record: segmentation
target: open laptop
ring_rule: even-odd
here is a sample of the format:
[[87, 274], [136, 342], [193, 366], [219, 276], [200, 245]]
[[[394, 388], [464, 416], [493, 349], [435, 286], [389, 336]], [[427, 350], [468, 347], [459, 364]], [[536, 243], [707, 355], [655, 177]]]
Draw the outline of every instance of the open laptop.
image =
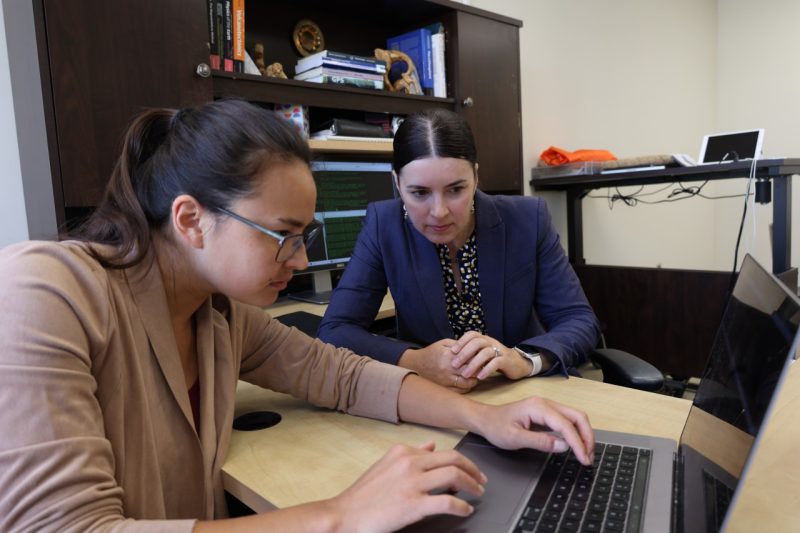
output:
[[542, 531], [688, 532], [720, 530], [736, 496], [736, 487], [758, 445], [758, 438], [774, 399], [797, 349], [800, 308], [798, 297], [748, 255], [744, 259], [734, 290], [726, 308], [679, 443], [669, 439], [606, 431], [596, 431], [595, 464], [590, 468], [581, 466], [571, 453], [549, 454], [532, 450], [507, 451], [496, 448], [477, 435], [467, 434], [456, 447], [479, 466], [489, 479], [483, 497], [458, 494], [476, 508], [471, 517], [434, 516], [409, 527], [407, 531], [503, 532]]
[[711, 134], [704, 136], [698, 160], [699, 165], [761, 158], [764, 130], [762, 129]]

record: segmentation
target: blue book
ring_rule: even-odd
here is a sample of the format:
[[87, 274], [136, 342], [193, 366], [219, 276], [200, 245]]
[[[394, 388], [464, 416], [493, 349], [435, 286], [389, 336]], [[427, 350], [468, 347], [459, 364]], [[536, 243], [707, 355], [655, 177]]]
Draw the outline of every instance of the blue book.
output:
[[421, 28], [398, 36], [387, 39], [387, 48], [403, 52], [409, 56], [414, 63], [418, 74], [423, 91], [428, 92], [432, 92], [434, 86], [433, 65], [433, 60], [431, 46], [431, 31], [427, 28]]

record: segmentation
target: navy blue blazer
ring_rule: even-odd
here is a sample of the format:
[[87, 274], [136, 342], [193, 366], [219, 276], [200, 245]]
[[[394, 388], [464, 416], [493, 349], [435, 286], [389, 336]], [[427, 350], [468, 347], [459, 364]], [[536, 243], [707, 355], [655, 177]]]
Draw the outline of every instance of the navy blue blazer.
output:
[[[544, 351], [556, 357], [553, 372], [564, 372], [585, 362], [589, 349], [596, 347], [599, 331], [598, 322], [561, 245], [544, 201], [538, 198], [519, 196], [492, 196], [477, 190], [475, 204], [479, 284], [487, 334], [508, 346], [520, 346], [530, 351]], [[441, 339], [455, 337], [447, 315], [442, 273], [436, 247], [404, 217], [400, 200], [388, 200], [370, 204], [350, 261], [333, 295], [318, 332], [322, 340], [395, 365], [405, 349], [428, 345]], [[391, 291], [397, 315], [398, 340], [375, 335], [368, 332], [388, 287]]]

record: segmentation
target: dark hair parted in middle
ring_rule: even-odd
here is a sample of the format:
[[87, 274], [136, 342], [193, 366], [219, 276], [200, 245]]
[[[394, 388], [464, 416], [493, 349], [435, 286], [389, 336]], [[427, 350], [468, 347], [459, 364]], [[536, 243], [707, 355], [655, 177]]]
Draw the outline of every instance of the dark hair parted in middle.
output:
[[110, 178], [103, 201], [74, 237], [85, 241], [114, 245], [117, 251], [110, 257], [97, 257], [104, 265], [121, 268], [135, 264], [142, 260], [150, 247], [152, 232], [160, 230], [169, 219], [173, 200], [181, 194], [189, 194], [208, 209], [228, 207], [232, 201], [252, 194], [258, 185], [256, 177], [272, 163], [299, 160], [308, 164], [310, 159], [310, 148], [300, 134], [271, 111], [241, 100], [222, 100], [180, 110], [166, 109], [148, 109], [134, 119], [125, 134], [122, 151]]
[[393, 149], [393, 169], [398, 175], [403, 167], [414, 160], [432, 157], [439, 157], [463, 159], [475, 164], [477, 160], [477, 153], [473, 135], [469, 125], [461, 115], [449, 110], [438, 108], [431, 108], [408, 116], [399, 127], [394, 136]]

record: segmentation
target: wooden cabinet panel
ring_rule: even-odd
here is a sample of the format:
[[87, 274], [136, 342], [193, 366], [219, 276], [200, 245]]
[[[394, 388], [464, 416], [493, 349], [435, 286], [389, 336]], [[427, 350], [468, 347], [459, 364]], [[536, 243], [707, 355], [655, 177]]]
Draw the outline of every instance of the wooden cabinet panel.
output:
[[473, 129], [478, 150], [480, 186], [483, 191], [521, 193], [523, 188], [521, 133], [521, 112], [518, 26], [464, 12], [457, 12], [455, 34], [448, 44], [454, 48], [456, 68], [453, 87], [456, 104]]
[[194, 72], [197, 63], [208, 62], [206, 0], [44, 0], [44, 11], [57, 142], [58, 163], [65, 207], [94, 206], [98, 204], [120, 148], [121, 136], [132, 116], [143, 108], [157, 106], [178, 107], [210, 100], [212, 96], [211, 78], [199, 78]]
[[682, 378], [701, 375], [723, 313], [731, 281], [731, 273], [716, 272], [590, 265], [573, 265], [588, 299], [604, 329], [604, 335], [608, 347], [628, 351], [651, 363], [662, 371]]

